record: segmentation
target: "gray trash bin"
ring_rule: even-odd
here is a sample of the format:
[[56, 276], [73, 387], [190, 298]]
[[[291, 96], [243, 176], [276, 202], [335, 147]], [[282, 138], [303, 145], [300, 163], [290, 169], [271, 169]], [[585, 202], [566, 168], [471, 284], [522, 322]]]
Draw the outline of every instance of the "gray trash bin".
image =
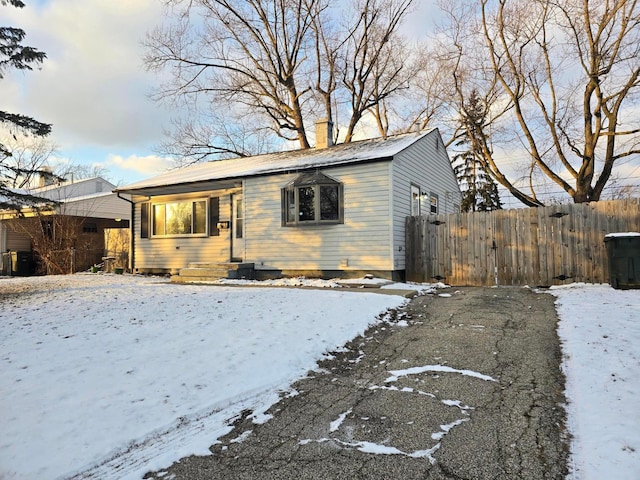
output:
[[627, 232], [623, 233], [611, 233], [606, 235], [604, 239], [607, 251], [609, 271], [609, 282], [612, 287], [616, 289], [640, 289], [640, 233], [636, 232]]

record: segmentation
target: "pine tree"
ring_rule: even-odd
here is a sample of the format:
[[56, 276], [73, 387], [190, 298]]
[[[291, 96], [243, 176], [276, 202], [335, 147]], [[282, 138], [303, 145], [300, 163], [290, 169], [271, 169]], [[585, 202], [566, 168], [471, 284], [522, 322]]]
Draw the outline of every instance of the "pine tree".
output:
[[[32, 70], [34, 66], [41, 65], [47, 54], [22, 44], [26, 35], [23, 29], [12, 27], [0, 27], [0, 80], [4, 78], [4, 74], [7, 69]], [[20, 209], [20, 207], [42, 201], [40, 198], [24, 193], [18, 192], [10, 188], [13, 179], [18, 176], [32, 175], [40, 171], [26, 170], [11, 161], [12, 153], [10, 148], [0, 140], [0, 209]], [[51, 125], [40, 122], [28, 116], [0, 110], [0, 123], [7, 133], [17, 140], [17, 135], [29, 135], [41, 137], [47, 136], [51, 130]], [[0, 0], [2, 6], [10, 5], [17, 8], [22, 8], [26, 5], [20, 0]]]
[[477, 154], [474, 150], [472, 139], [474, 135], [479, 135], [487, 114], [485, 106], [475, 90], [470, 93], [468, 103], [462, 111], [464, 112], [460, 120], [460, 125], [467, 133], [463, 139], [458, 142], [456, 146], [468, 146], [467, 150], [454, 156], [452, 161], [457, 178], [463, 192], [461, 206], [462, 212], [477, 211], [488, 211], [502, 209], [502, 203], [500, 199], [496, 183], [484, 170]]

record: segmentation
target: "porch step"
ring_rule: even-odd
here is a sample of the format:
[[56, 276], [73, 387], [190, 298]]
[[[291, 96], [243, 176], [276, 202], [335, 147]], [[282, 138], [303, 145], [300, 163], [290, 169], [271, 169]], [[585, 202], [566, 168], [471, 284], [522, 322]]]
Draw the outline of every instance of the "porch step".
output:
[[225, 278], [236, 279], [254, 279], [254, 263], [238, 263], [234, 262], [222, 263], [199, 263], [189, 263], [187, 268], [180, 269], [179, 274], [171, 277], [171, 283], [198, 283], [209, 282]]

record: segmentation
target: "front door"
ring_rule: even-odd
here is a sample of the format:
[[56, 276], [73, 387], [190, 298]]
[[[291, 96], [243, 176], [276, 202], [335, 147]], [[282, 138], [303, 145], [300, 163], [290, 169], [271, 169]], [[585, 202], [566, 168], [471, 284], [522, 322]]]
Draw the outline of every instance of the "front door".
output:
[[233, 261], [244, 261], [244, 215], [243, 194], [234, 194], [231, 199], [232, 203], [232, 232], [231, 230], [232, 241], [231, 250], [232, 248], [231, 256]]

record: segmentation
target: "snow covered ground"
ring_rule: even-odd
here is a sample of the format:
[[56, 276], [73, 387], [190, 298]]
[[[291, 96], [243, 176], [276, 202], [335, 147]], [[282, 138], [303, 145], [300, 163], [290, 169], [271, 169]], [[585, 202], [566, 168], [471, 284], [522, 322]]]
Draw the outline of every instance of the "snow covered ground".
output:
[[[0, 279], [0, 389], [0, 478], [33, 479], [68, 477], [86, 471], [91, 478], [108, 479], [139, 478], [149, 469], [167, 466], [184, 455], [195, 453], [206, 454], [211, 443], [228, 431], [227, 420], [245, 409], [265, 410], [278, 399], [278, 393], [315, 366], [317, 359], [361, 333], [386, 309], [400, 305], [406, 300], [401, 296], [345, 292], [337, 289], [315, 290], [221, 286], [172, 285], [165, 279], [117, 275], [78, 275], [47, 277]], [[7, 294], [15, 289], [33, 292], [23, 297]]]
[[572, 444], [573, 480], [599, 480], [603, 479], [640, 480], [640, 413], [638, 407], [640, 396], [640, 290], [616, 290], [606, 285], [573, 284], [561, 287], [552, 287], [551, 292], [558, 297], [556, 305], [561, 320], [558, 331], [562, 344], [564, 360], [563, 369], [567, 377], [567, 388], [569, 429], [574, 438]]
[[[78, 474], [95, 479], [139, 479], [148, 469], [159, 469], [188, 454], [209, 454], [208, 446], [230, 430], [229, 419], [249, 408], [256, 422], [269, 421], [264, 413], [293, 382], [315, 367], [316, 361], [378, 321], [381, 313], [406, 302], [401, 296], [349, 292], [333, 288], [323, 290], [173, 285], [165, 279], [124, 275], [76, 275], [72, 276], [0, 279], [0, 479], [68, 478]], [[640, 291], [616, 291], [607, 286], [575, 285], [551, 290], [558, 298], [561, 337], [565, 348], [571, 432], [576, 436], [572, 448], [576, 480], [639, 478], [640, 421], [633, 402], [640, 397], [638, 350], [640, 338]], [[336, 287], [335, 282], [313, 282], [314, 286]], [[29, 293], [14, 295], [19, 289]]]

